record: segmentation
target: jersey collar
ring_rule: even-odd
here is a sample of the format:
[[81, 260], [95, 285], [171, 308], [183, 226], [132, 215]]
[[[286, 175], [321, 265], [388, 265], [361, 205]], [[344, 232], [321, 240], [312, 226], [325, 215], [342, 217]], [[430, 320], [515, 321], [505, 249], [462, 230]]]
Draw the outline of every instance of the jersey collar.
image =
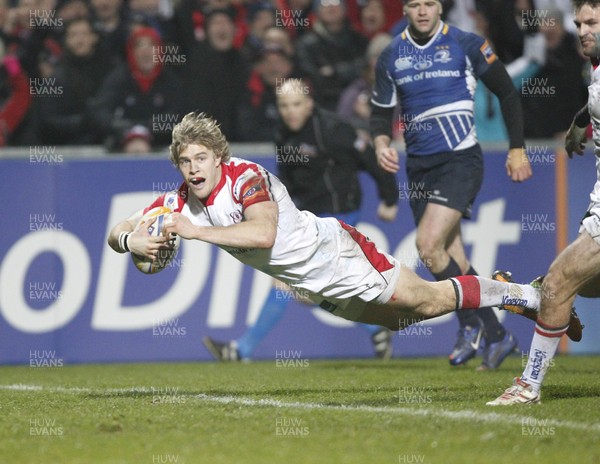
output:
[[416, 48], [421, 49], [425, 49], [429, 47], [436, 39], [441, 32], [447, 33], [448, 27], [443, 21], [440, 21], [437, 31], [433, 34], [431, 38], [426, 44], [422, 45], [418, 45], [414, 40], [410, 34], [409, 27], [408, 25], [403, 33], [404, 38], [408, 39], [411, 44]]
[[226, 171], [228, 170], [228, 166], [225, 162], [221, 162], [221, 177], [218, 183], [213, 189], [207, 198], [201, 201], [204, 205], [206, 207], [213, 205], [216, 197], [225, 184], [226, 182]]

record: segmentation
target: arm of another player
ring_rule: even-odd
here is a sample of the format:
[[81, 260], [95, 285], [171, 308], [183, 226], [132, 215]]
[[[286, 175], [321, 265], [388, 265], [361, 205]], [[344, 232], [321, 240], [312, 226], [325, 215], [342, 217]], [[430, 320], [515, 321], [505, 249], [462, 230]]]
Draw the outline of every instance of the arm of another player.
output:
[[390, 146], [391, 142], [391, 138], [386, 135], [378, 135], [373, 140], [375, 151], [377, 158], [378, 165], [384, 170], [391, 173], [396, 173], [400, 170], [399, 157], [396, 149]]
[[164, 227], [167, 233], [174, 232], [184, 239], [199, 240], [217, 245], [240, 248], [270, 248], [274, 245], [277, 232], [278, 216], [278, 205], [272, 201], [262, 201], [251, 205], [244, 209], [244, 221], [227, 227], [211, 226], [206, 227], [193, 225], [188, 218], [178, 213], [172, 213], [172, 220]]
[[590, 116], [588, 110], [587, 103], [576, 115], [565, 137], [565, 149], [569, 157], [571, 158], [574, 152], [581, 156], [583, 154], [587, 140], [586, 134], [587, 128], [590, 122]]
[[521, 182], [529, 179], [532, 175], [532, 170], [528, 157], [524, 148], [523, 123], [523, 115], [522, 108], [518, 93], [511, 80], [504, 66], [499, 60], [494, 60], [489, 67], [480, 77], [483, 82], [498, 98], [500, 102], [503, 118], [509, 137], [509, 150], [506, 163], [507, 174], [514, 182]]
[[371, 115], [369, 121], [370, 130], [379, 166], [384, 170], [391, 173], [395, 173], [399, 171], [399, 159], [397, 151], [391, 146], [394, 111], [397, 103], [397, 99], [395, 83], [387, 71], [387, 65], [389, 61], [393, 59], [392, 52], [392, 47], [388, 46], [381, 54], [377, 62], [375, 74], [375, 83], [372, 94], [371, 105]]
[[155, 255], [161, 247], [169, 246], [168, 238], [163, 236], [157, 237], [151, 237], [147, 229], [157, 220], [154, 218], [146, 222], [140, 227], [136, 229], [137, 224], [144, 214], [142, 209], [125, 220], [119, 223], [111, 229], [108, 239], [109, 246], [116, 252], [121, 253], [131, 252], [137, 255], [151, 259], [155, 259]]
[[393, 221], [397, 214], [398, 209], [397, 204], [399, 196], [399, 191], [395, 176], [392, 173], [386, 172], [379, 166], [375, 152], [371, 144], [362, 142], [355, 129], [349, 125], [340, 125], [335, 131], [337, 141], [341, 144], [342, 148], [351, 153], [355, 158], [360, 169], [366, 170], [377, 184], [379, 198], [380, 202], [377, 210], [377, 214], [380, 219], [386, 221]]

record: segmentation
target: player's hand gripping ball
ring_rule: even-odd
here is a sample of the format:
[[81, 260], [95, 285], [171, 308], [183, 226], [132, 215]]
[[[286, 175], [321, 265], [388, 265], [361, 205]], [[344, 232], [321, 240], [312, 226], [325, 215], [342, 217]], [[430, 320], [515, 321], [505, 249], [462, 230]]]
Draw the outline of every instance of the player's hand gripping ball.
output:
[[[169, 265], [171, 261], [177, 254], [181, 241], [178, 235], [172, 234], [171, 245], [160, 248], [154, 261], [148, 258], [131, 253], [132, 259], [137, 269], [146, 274], [153, 274], [159, 272]], [[147, 229], [149, 234], [156, 237], [163, 235], [163, 229], [165, 225], [169, 223], [172, 211], [166, 207], [157, 207], [148, 211], [140, 220], [135, 229], [143, 227], [143, 224], [154, 218], [157, 220]]]

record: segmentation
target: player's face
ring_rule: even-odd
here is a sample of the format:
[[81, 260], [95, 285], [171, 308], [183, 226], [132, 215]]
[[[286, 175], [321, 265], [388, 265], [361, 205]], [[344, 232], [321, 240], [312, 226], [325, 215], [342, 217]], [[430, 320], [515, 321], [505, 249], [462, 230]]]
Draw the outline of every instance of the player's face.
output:
[[179, 157], [178, 168], [184, 179], [188, 187], [190, 193], [202, 200], [207, 198], [218, 183], [221, 177], [221, 159], [216, 157], [213, 151], [202, 145], [190, 144], [182, 151]]
[[441, 19], [442, 7], [440, 2], [436, 0], [409, 0], [404, 8], [404, 12], [408, 20], [411, 34], [417, 38], [427, 38], [433, 36], [439, 25]]
[[285, 125], [292, 131], [298, 131], [303, 127], [312, 114], [313, 108], [313, 101], [311, 97], [302, 93], [301, 91], [292, 91], [294, 92], [285, 93], [278, 95], [277, 100], [278, 111]]
[[595, 8], [588, 4], [585, 4], [579, 9], [575, 11], [575, 24], [577, 28], [577, 33], [582, 46], [583, 55], [590, 57], [595, 57], [600, 56], [600, 7]]

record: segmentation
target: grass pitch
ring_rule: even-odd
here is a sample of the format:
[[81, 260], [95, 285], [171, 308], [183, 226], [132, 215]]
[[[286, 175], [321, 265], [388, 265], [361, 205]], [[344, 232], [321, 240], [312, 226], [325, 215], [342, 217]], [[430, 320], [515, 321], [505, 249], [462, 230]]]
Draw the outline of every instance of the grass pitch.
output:
[[510, 358], [495, 372], [474, 372], [474, 366], [452, 370], [445, 359], [400, 359], [387, 362], [368, 360], [318, 361], [312, 360], [283, 364], [275, 361], [238, 364], [201, 363], [82, 365], [46, 368], [0, 366], [0, 463], [251, 463], [390, 463], [501, 463], [530, 461], [548, 463], [600, 463], [600, 382], [598, 357], [559, 357], [547, 376], [541, 405], [497, 409], [484, 406], [486, 401], [497, 397], [522, 370], [520, 358]]

